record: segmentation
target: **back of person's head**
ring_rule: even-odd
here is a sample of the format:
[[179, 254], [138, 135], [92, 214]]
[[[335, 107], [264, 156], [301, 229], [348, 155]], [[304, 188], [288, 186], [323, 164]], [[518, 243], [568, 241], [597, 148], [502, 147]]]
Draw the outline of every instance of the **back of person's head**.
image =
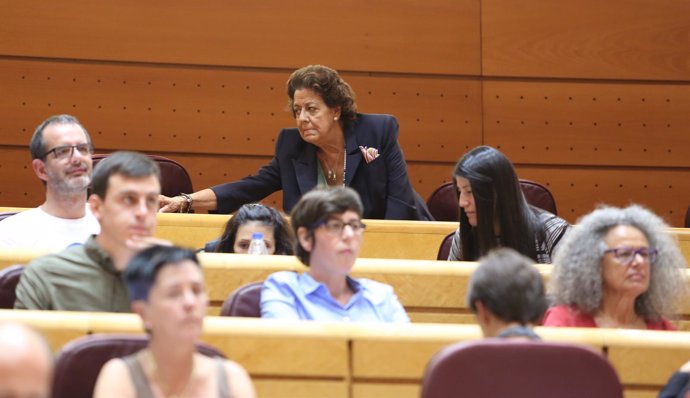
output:
[[124, 272], [123, 277], [127, 285], [130, 299], [130, 301], [147, 301], [152, 287], [155, 284], [157, 276], [162, 269], [167, 266], [174, 266], [186, 260], [192, 261], [195, 264], [200, 267], [199, 261], [195, 252], [191, 250], [174, 246], [167, 246], [155, 245], [141, 251], [132, 258]]
[[80, 127], [83, 131], [88, 143], [93, 145], [89, 133], [76, 117], [65, 114], [53, 115], [42, 122], [35, 130], [32, 136], [30, 144], [30, 151], [33, 159], [40, 159], [44, 157], [48, 148], [46, 148], [43, 136], [44, 130], [49, 126], [59, 124], [74, 124]]
[[34, 330], [23, 325], [10, 322], [1, 322], [0, 327], [0, 372], [0, 397], [28, 397], [45, 398], [49, 397], [53, 372], [53, 360], [51, 350], [43, 336]]
[[460, 209], [460, 223], [464, 260], [475, 260], [496, 246], [497, 232], [494, 227], [496, 221], [500, 227], [501, 245], [512, 248], [536, 260], [536, 252], [534, 240], [534, 216], [523, 195], [518, 178], [512, 163], [501, 151], [489, 146], [478, 146], [462, 156], [455, 166], [454, 177], [461, 177], [469, 180], [474, 199], [477, 222], [476, 228], [472, 228], [463, 209]]
[[217, 252], [233, 253], [238, 231], [241, 226], [251, 222], [256, 222], [266, 226], [273, 228], [273, 236], [275, 243], [275, 250], [274, 254], [282, 254], [284, 255], [293, 254], [293, 246], [294, 240], [286, 220], [277, 210], [271, 207], [256, 203], [243, 205], [230, 219], [227, 224], [224, 232], [215, 250]]
[[341, 119], [346, 124], [354, 120], [357, 114], [357, 109], [354, 92], [347, 82], [342, 79], [334, 69], [321, 65], [308, 65], [293, 72], [287, 82], [288, 104], [291, 113], [295, 118], [294, 105], [294, 94], [296, 90], [305, 89], [311, 90], [318, 94], [329, 108], [341, 107]]
[[479, 267], [473, 272], [469, 284], [467, 296], [467, 304], [476, 314], [478, 301], [495, 316], [506, 323], [518, 323], [522, 325], [535, 324], [539, 323], [547, 307], [547, 302], [542, 278], [530, 259], [509, 248], [494, 249], [486, 256], [480, 259]]
[[105, 199], [111, 175], [120, 175], [131, 178], [142, 178], [154, 175], [160, 182], [161, 174], [157, 163], [145, 155], [140, 153], [128, 151], [119, 151], [111, 154], [99, 162], [94, 170], [92, 181], [92, 193], [103, 199]]
[[[361, 219], [363, 212], [363, 206], [360, 197], [356, 191], [348, 187], [336, 187], [332, 188], [317, 188], [305, 194], [292, 209], [291, 214], [291, 224], [294, 236], [298, 236], [298, 229], [305, 228], [309, 237], [313, 239], [314, 233], [314, 229], [333, 216], [342, 214], [348, 211], [354, 211]], [[298, 239], [295, 239], [295, 253], [302, 263], [309, 266], [310, 253], [302, 247]]]

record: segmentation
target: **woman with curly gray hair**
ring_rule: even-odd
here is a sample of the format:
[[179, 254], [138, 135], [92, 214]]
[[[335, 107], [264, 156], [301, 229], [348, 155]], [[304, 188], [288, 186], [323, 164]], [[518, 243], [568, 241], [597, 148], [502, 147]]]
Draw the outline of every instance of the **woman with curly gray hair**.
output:
[[657, 216], [650, 211], [638, 205], [633, 205], [625, 208], [603, 207], [583, 217], [562, 243], [554, 259], [554, 268], [549, 289], [555, 305], [546, 312], [544, 326], [598, 327], [670, 330], [676, 329], [667, 319], [674, 311], [675, 301], [684, 295], [685, 287], [683, 270], [687, 264], [675, 242], [665, 230], [668, 226]]

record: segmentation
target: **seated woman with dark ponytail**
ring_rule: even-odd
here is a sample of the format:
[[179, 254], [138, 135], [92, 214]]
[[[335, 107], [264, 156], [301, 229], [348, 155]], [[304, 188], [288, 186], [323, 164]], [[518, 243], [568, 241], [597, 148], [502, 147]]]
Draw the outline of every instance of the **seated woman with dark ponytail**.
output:
[[206, 244], [204, 250], [206, 252], [239, 253], [247, 254], [253, 233], [258, 232], [262, 233], [269, 254], [286, 255], [293, 254], [294, 239], [288, 223], [281, 213], [274, 208], [257, 203], [243, 205], [229, 220], [221, 237]]
[[459, 193], [460, 225], [453, 238], [448, 260], [475, 261], [495, 247], [509, 247], [539, 263], [550, 263], [554, 249], [571, 226], [564, 220], [544, 210], [529, 205], [524, 198], [517, 175], [510, 160], [497, 149], [487, 146], [478, 146], [467, 153], [458, 161], [453, 175]]

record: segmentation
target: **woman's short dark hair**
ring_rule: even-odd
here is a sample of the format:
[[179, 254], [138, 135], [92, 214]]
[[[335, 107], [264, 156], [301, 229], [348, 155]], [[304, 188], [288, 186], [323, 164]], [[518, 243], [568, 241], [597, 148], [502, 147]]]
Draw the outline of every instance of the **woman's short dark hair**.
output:
[[454, 176], [469, 179], [474, 199], [477, 223], [476, 227], [472, 227], [462, 207], [460, 209], [460, 234], [462, 242], [462, 258], [466, 261], [475, 260], [497, 246], [497, 234], [494, 228], [495, 219], [500, 227], [501, 246], [512, 248], [536, 261], [537, 256], [535, 239], [538, 233], [543, 233], [534, 209], [526, 202], [516, 173], [510, 160], [497, 149], [487, 146], [479, 146], [466, 153], [457, 163], [454, 172]]
[[488, 255], [482, 258], [478, 267], [473, 273], [468, 286], [467, 303], [476, 314], [476, 302], [479, 301], [495, 315], [505, 322], [516, 322], [522, 325], [531, 324], [539, 324], [547, 306], [547, 301], [545, 297], [545, 290], [542, 278], [530, 259], [509, 248], [500, 248], [491, 251]]
[[320, 65], [308, 65], [293, 72], [287, 82], [288, 104], [291, 113], [295, 118], [294, 99], [294, 94], [296, 90], [303, 89], [310, 89], [319, 95], [329, 108], [341, 107], [341, 120], [347, 125], [356, 119], [357, 113], [357, 108], [355, 100], [355, 94], [349, 84], [342, 79], [334, 69]]
[[[297, 232], [300, 227], [306, 228], [308, 232], [308, 236], [313, 240], [314, 230], [321, 222], [326, 221], [333, 216], [345, 213], [347, 211], [355, 211], [361, 219], [363, 212], [363, 206], [360, 198], [357, 192], [351, 188], [347, 187], [336, 187], [332, 188], [317, 188], [305, 194], [292, 209], [291, 216], [291, 224], [295, 237], [298, 236]], [[310, 253], [303, 248], [298, 239], [295, 239], [295, 253], [302, 263], [308, 266], [310, 259]]]
[[273, 231], [275, 243], [275, 254], [289, 255], [293, 254], [293, 248], [294, 238], [285, 218], [275, 208], [256, 203], [244, 205], [230, 218], [215, 250], [217, 252], [234, 253], [234, 246], [239, 227], [250, 222], [256, 222], [269, 227], [273, 227]]
[[147, 301], [151, 289], [159, 272], [163, 267], [171, 265], [176, 265], [186, 260], [190, 260], [195, 264], [200, 267], [198, 259], [194, 251], [187, 249], [174, 246], [167, 246], [155, 245], [141, 251], [132, 258], [124, 272], [123, 277], [128, 287], [130, 301], [136, 301], [140, 300]]

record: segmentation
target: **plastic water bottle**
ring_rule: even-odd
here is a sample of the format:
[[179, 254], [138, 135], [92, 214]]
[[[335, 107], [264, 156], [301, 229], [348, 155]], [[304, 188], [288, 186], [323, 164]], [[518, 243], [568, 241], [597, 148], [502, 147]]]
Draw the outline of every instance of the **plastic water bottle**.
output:
[[258, 255], [263, 255], [268, 254], [268, 251], [264, 239], [263, 233], [257, 232], [252, 233], [252, 239], [249, 246], [247, 254]]

